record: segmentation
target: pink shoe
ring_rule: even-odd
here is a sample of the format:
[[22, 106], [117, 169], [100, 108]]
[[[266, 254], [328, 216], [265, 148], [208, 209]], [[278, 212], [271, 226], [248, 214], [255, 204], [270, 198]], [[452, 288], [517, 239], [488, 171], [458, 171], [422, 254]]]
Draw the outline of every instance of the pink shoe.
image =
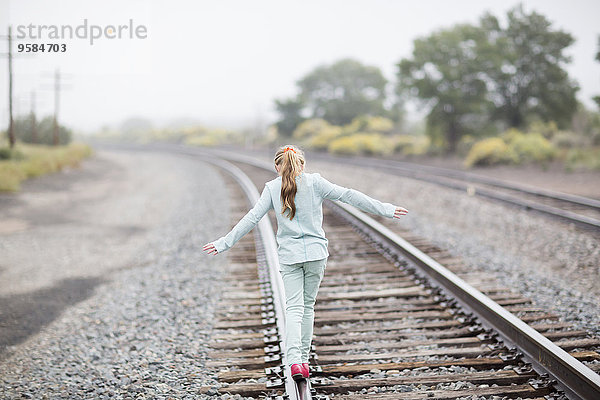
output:
[[303, 371], [303, 375], [305, 378], [309, 378], [310, 374], [309, 364], [307, 363], [302, 363]]
[[290, 368], [291, 370], [291, 374], [293, 379], [297, 381], [298, 380], [305, 378], [303, 366], [300, 364], [292, 364]]

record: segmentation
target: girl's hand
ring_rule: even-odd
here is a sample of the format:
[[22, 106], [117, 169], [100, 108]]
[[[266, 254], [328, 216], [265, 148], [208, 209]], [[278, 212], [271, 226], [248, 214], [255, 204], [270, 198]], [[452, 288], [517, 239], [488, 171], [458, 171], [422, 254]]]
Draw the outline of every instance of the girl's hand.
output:
[[406, 215], [408, 212], [408, 210], [402, 207], [396, 207], [395, 213], [394, 214], [394, 218], [399, 218], [402, 216]]
[[218, 253], [217, 249], [214, 247], [213, 243], [208, 243], [203, 246], [203, 251], [207, 252], [210, 255], [217, 255]]

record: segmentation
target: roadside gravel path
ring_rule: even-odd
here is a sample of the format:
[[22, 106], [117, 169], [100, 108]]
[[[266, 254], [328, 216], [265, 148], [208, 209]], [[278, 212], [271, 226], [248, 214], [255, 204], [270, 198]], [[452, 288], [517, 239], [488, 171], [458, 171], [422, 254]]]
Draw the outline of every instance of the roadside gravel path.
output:
[[[201, 245], [229, 228], [229, 202], [225, 186], [215, 169], [206, 164], [186, 157], [145, 152], [100, 150], [95, 158], [84, 162], [82, 168], [35, 181], [13, 200], [4, 200], [0, 221], [9, 220], [0, 236], [0, 265], [2, 318], [11, 317], [10, 324], [27, 322], [26, 311], [48, 308], [51, 316], [41, 321], [31, 322], [38, 332], [24, 337], [2, 336], [5, 345], [0, 356], [0, 398], [67, 399], [137, 399], [198, 398], [197, 389], [208, 381], [203, 369], [206, 353], [205, 342], [210, 334], [213, 309], [222, 289], [220, 279], [226, 257], [209, 258], [202, 254]], [[18, 213], [33, 209], [39, 205], [39, 215], [26, 217]], [[12, 333], [0, 330], [1, 335]]]

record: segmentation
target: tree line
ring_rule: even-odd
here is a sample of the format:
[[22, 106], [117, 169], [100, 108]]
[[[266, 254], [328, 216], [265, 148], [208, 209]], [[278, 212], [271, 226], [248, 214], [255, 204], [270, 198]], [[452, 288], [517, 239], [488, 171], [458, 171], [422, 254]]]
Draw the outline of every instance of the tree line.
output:
[[37, 119], [35, 114], [31, 114], [21, 117], [15, 118], [13, 122], [13, 130], [16, 138], [25, 143], [52, 145], [65, 145], [70, 143], [74, 134], [71, 129], [61, 124], [58, 124], [56, 135], [57, 142], [55, 144], [55, 124], [53, 116], [47, 116], [41, 119]]
[[[330, 65], [319, 66], [297, 81], [298, 94], [291, 98], [274, 100], [279, 119], [275, 124], [280, 136], [289, 137], [304, 120], [318, 118], [335, 125], [347, 125], [358, 116], [380, 116], [389, 118], [400, 126], [403, 120], [405, 102], [415, 99], [426, 111], [426, 132], [432, 144], [451, 152], [455, 151], [460, 140], [465, 135], [478, 137], [491, 135], [510, 128], [524, 128], [535, 121], [548, 122], [553, 121], [560, 129], [568, 127], [579, 106], [576, 95], [580, 87], [564, 68], [571, 60], [565, 51], [575, 42], [572, 35], [554, 27], [546, 17], [534, 11], [527, 13], [521, 4], [508, 11], [504, 23], [490, 13], [482, 14], [477, 24], [460, 24], [438, 30], [425, 37], [414, 39], [412, 54], [396, 63], [396, 79], [393, 92], [386, 89], [391, 86], [378, 67], [365, 65], [355, 59], [342, 59]], [[600, 62], [600, 44], [596, 59]], [[594, 98], [600, 108], [600, 96]]]

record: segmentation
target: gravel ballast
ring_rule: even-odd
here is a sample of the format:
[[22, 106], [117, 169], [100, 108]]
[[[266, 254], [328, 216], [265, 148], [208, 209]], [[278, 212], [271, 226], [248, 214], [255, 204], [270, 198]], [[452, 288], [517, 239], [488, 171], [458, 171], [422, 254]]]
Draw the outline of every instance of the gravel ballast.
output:
[[[182, 156], [112, 151], [95, 156], [109, 163], [116, 163], [119, 173], [136, 175], [118, 182], [125, 194], [121, 204], [115, 195], [107, 202], [98, 201], [97, 207], [105, 206], [106, 220], [115, 221], [137, 220], [147, 229], [142, 236], [127, 244], [115, 244], [125, 258], [121, 259], [105, 242], [104, 251], [90, 252], [85, 256], [86, 268], [73, 267], [66, 272], [60, 270], [63, 261], [47, 257], [47, 264], [55, 266], [60, 277], [101, 280], [84, 299], [67, 307], [37, 333], [24, 341], [5, 347], [0, 364], [0, 399], [30, 398], [37, 399], [130, 399], [202, 398], [197, 394], [200, 386], [213, 382], [203, 369], [206, 356], [206, 342], [210, 334], [215, 304], [223, 289], [220, 278], [227, 259], [223, 257], [208, 257], [202, 253], [201, 246], [229, 228], [229, 206], [228, 193], [218, 171], [207, 164]], [[5, 288], [4, 293], [18, 292], [20, 296], [33, 288], [55, 285], [54, 279], [47, 278], [26, 284], [24, 288]], [[99, 240], [89, 231], [89, 235], [79, 235], [80, 247], [95, 248], [88, 241]], [[27, 236], [41, 242], [47, 233], [43, 228], [28, 230]], [[135, 202], [146, 211], [147, 221], [135, 215]], [[19, 246], [19, 232], [10, 235], [12, 245]], [[83, 272], [97, 263], [100, 273]], [[75, 241], [69, 235], [62, 246], [72, 246]], [[163, 185], [154, 185], [146, 180], [150, 177]], [[138, 194], [132, 199], [127, 196], [128, 190]], [[87, 173], [85, 167], [71, 174]], [[139, 172], [129, 169], [138, 162]], [[72, 226], [76, 231], [85, 227]], [[18, 271], [8, 271], [18, 277]], [[105, 255], [115, 263], [105, 260]]]
[[[56, 302], [52, 290], [70, 294], [39, 327], [39, 333], [29, 336], [25, 341], [6, 346], [0, 354], [0, 398], [68, 399], [197, 399], [199, 387], [216, 383], [204, 368], [216, 302], [224, 288], [221, 280], [228, 258], [202, 255], [201, 246], [230, 229], [229, 200], [225, 185], [216, 169], [192, 158], [163, 154], [112, 151], [98, 154], [108, 165], [119, 166], [99, 181], [106, 192], [89, 192], [84, 183], [71, 190], [73, 215], [81, 218], [52, 217], [44, 213], [28, 219], [18, 213], [0, 216], [10, 222], [2, 233], [0, 271], [4, 283], [0, 288], [3, 304], [19, 304], [28, 293], [40, 293]], [[395, 223], [420, 235], [462, 257], [473, 270], [491, 272], [500, 281], [576, 325], [600, 335], [599, 283], [599, 238], [547, 218], [440, 187], [363, 168], [336, 165], [308, 160], [308, 172], [317, 171], [332, 182], [360, 190], [376, 198], [407, 207], [411, 214]], [[111, 189], [111, 179], [116, 179], [124, 199], [100, 196]], [[52, 240], [52, 250], [43, 258], [38, 252], [47, 240]], [[43, 202], [46, 197], [33, 194], [38, 186], [32, 185], [29, 200]], [[145, 168], [132, 176], [130, 168], [143, 160]], [[27, 254], [28, 242], [39, 244]], [[91, 173], [85, 169], [67, 174]], [[84, 207], [86, 201], [94, 203], [94, 207]], [[242, 397], [223, 395], [221, 399]], [[28, 255], [20, 261], [18, 253]], [[21, 261], [22, 269], [14, 268]]]
[[490, 272], [499, 281], [513, 290], [531, 298], [535, 304], [560, 315], [562, 319], [600, 336], [600, 309], [598, 305], [600, 293], [600, 240], [597, 234], [580, 230], [563, 222], [552, 220], [547, 217], [513, 207], [471, 196], [465, 193], [428, 183], [356, 166], [349, 171], [348, 166], [325, 162], [312, 161], [307, 159], [307, 172], [318, 172], [327, 179], [340, 185], [357, 189], [377, 199], [406, 207], [410, 213], [395, 224], [400, 228], [409, 230], [427, 239], [439, 247], [447, 249], [464, 260], [475, 271]]

